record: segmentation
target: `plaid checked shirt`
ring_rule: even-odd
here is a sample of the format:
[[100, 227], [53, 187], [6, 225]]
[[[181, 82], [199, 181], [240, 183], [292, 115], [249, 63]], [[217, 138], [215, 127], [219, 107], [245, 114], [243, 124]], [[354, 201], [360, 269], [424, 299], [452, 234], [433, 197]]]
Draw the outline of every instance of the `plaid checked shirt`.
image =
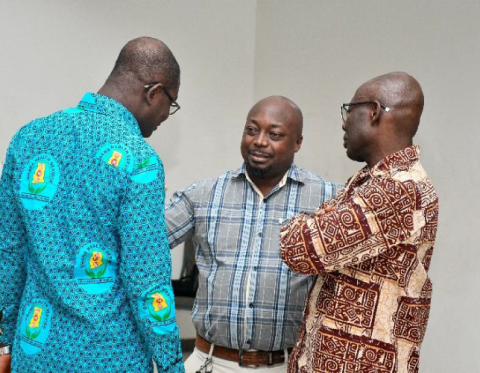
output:
[[166, 218], [170, 248], [192, 237], [196, 252], [196, 260], [199, 271], [199, 287], [192, 312], [192, 319], [198, 333], [214, 344], [235, 349], [272, 351], [288, 348], [294, 345], [303, 314], [307, 292], [314, 278], [292, 272], [280, 259], [279, 237], [281, 224], [300, 212], [311, 213], [325, 201], [333, 197], [339, 187], [310, 172], [292, 165], [284, 179], [264, 198], [254, 184], [249, 181], [244, 166], [235, 171], [228, 171], [216, 179], [204, 180], [193, 184], [185, 190], [176, 192], [170, 204], [166, 208]]

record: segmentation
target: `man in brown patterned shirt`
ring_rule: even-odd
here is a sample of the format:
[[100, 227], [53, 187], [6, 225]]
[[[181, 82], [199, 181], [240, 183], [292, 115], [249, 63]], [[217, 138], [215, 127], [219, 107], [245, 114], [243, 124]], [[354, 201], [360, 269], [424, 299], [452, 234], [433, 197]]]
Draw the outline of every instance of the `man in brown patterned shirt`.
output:
[[437, 228], [438, 210], [438, 197], [419, 160], [419, 148], [411, 144], [418, 127], [424, 101], [420, 85], [414, 78], [404, 73], [391, 73], [370, 80], [358, 88], [351, 103], [342, 105], [344, 141], [348, 157], [356, 161], [366, 162], [367, 166], [354, 175], [334, 198], [318, 208], [312, 216], [300, 214], [281, 228], [281, 257], [291, 269], [302, 274], [320, 274], [310, 292], [297, 342], [289, 361], [289, 373], [319, 372], [324, 373], [418, 373], [420, 347], [427, 327], [432, 287], [428, 273]]

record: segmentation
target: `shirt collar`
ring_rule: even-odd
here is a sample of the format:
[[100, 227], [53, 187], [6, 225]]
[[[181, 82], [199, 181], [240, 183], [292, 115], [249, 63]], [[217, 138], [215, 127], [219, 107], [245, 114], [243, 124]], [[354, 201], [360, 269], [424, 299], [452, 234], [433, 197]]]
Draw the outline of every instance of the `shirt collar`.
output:
[[419, 160], [420, 152], [420, 148], [414, 145], [406, 148], [400, 151], [393, 153], [389, 155], [372, 167], [371, 172], [374, 174], [378, 172], [382, 172], [394, 170], [404, 170], [408, 169], [411, 165]]
[[[299, 183], [304, 183], [306, 178], [305, 172], [302, 172], [302, 169], [301, 169], [294, 164], [293, 163], [287, 172], [287, 179], [290, 179]], [[240, 168], [236, 170], [231, 172], [231, 175], [233, 179], [237, 179], [243, 176], [244, 177], [246, 178], [247, 173], [246, 172], [245, 162]]]
[[104, 115], [117, 117], [123, 119], [123, 122], [127, 123], [139, 136], [141, 133], [140, 128], [136, 119], [132, 113], [122, 104], [114, 99], [103, 95], [87, 92], [76, 107], [82, 110], [93, 112]]
[[410, 146], [400, 151], [390, 154], [371, 168], [370, 169], [367, 165], [360, 170], [352, 177], [347, 181], [347, 185], [353, 187], [363, 184], [367, 180], [372, 177], [378, 177], [392, 172], [393, 171], [405, 171], [409, 169], [412, 164], [419, 160], [420, 152], [420, 148], [417, 146]]

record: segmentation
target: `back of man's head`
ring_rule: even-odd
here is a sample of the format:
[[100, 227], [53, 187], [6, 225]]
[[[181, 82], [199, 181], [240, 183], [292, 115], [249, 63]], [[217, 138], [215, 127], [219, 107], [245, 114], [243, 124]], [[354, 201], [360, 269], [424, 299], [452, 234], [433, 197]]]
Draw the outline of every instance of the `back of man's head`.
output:
[[107, 81], [113, 81], [118, 85], [146, 85], [155, 82], [160, 82], [168, 89], [177, 89], [180, 83], [180, 68], [178, 63], [171, 51], [163, 42], [157, 39], [149, 37], [139, 37], [128, 42], [121, 50], [114, 67]]
[[143, 137], [148, 137], [169, 117], [172, 104], [177, 101], [180, 83], [180, 68], [174, 56], [168, 47], [160, 40], [149, 37], [141, 37], [129, 41], [122, 49], [111, 73], [107, 80], [97, 93], [111, 98], [124, 105], [135, 117], [139, 125]]
[[351, 159], [362, 162], [366, 162], [371, 167], [388, 155], [401, 150], [412, 145], [412, 140], [418, 128], [424, 104], [424, 98], [422, 90], [416, 79], [403, 72], [392, 72], [372, 79], [361, 85], [356, 91], [349, 108], [347, 116], [342, 127], [345, 131], [344, 140], [344, 145], [347, 149], [347, 154]]
[[420, 85], [417, 80], [408, 74], [403, 72], [393, 72], [371, 79], [362, 86], [372, 95], [371, 99], [377, 100], [391, 109], [388, 116], [395, 126], [396, 134], [398, 136], [409, 138], [413, 138], [417, 131], [424, 104], [424, 96]]

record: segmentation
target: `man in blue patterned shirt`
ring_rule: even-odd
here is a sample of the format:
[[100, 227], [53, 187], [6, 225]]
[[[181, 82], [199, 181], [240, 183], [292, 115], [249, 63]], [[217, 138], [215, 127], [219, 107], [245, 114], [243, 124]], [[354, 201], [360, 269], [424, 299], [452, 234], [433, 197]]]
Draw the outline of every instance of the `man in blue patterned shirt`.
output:
[[241, 152], [245, 162], [240, 169], [227, 172], [215, 179], [200, 181], [175, 194], [171, 204], [165, 207], [169, 241], [172, 248], [189, 238], [193, 239], [196, 250], [196, 260], [199, 271], [199, 287], [192, 313], [192, 318], [197, 331], [196, 349], [185, 364], [187, 373], [192, 373], [203, 367], [202, 372], [210, 369], [209, 353], [213, 358], [213, 373], [242, 371], [256, 365], [256, 371], [285, 372], [288, 349], [293, 347], [302, 318], [307, 292], [312, 280], [307, 276], [298, 275], [288, 269], [280, 259], [279, 236], [281, 223], [302, 211], [312, 213], [317, 206], [334, 195], [338, 186], [294, 165], [294, 154], [301, 148], [303, 119], [300, 109], [291, 101], [283, 97], [273, 96], [260, 101], [249, 111], [243, 133]]
[[162, 162], [154, 150], [144, 140], [179, 107], [176, 102], [180, 81], [180, 68], [175, 58], [164, 42], [151, 38], [138, 38], [127, 43], [120, 53], [112, 73], [98, 94], [87, 93], [76, 107], [58, 112], [27, 124], [14, 136], [8, 150], [0, 186], [0, 307], [2, 313], [0, 342], [2, 346], [0, 360], [1, 372], [9, 372], [11, 346], [11, 367], [15, 373], [38, 372], [118, 372], [141, 373], [153, 371], [152, 357], [160, 372], [179, 373], [184, 372], [171, 281], [171, 261], [164, 218], [164, 174]]

